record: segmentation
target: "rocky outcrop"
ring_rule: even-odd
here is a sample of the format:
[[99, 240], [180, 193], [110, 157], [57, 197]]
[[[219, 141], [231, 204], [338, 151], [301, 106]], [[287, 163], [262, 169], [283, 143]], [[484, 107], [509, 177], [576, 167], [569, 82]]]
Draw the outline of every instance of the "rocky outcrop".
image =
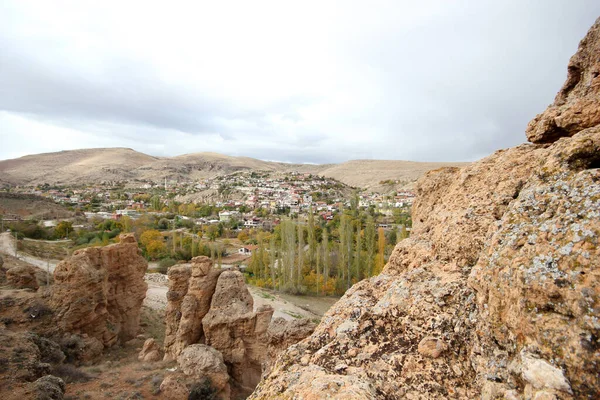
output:
[[219, 278], [211, 304], [210, 310], [203, 320], [203, 327], [206, 337], [206, 344], [220, 351], [228, 367], [231, 377], [242, 394], [248, 394], [252, 392], [261, 378], [262, 370], [262, 362], [266, 359], [267, 349], [265, 341], [266, 334], [274, 309], [269, 306], [263, 306], [253, 313], [253, 299], [245, 284], [242, 274], [238, 271], [225, 271]]
[[308, 319], [285, 320], [284, 318], [276, 318], [271, 321], [267, 331], [268, 363], [263, 368], [263, 374], [270, 372], [270, 367], [280, 353], [290, 346], [299, 342], [312, 334], [316, 327], [316, 324]]
[[[166, 315], [165, 360], [185, 360], [181, 356], [193, 345], [192, 349], [200, 348], [195, 344], [208, 346], [220, 354], [231, 378], [232, 391], [236, 394], [249, 395], [260, 379], [265, 364], [269, 356], [267, 349], [267, 331], [273, 312], [272, 307], [266, 306], [253, 311], [253, 299], [245, 284], [243, 276], [239, 271], [225, 271], [212, 268], [212, 261], [206, 257], [195, 257], [190, 264], [172, 267], [169, 272], [169, 290], [167, 294], [168, 303]], [[220, 393], [224, 390], [219, 383]]]
[[537, 115], [529, 124], [526, 132], [528, 140], [534, 143], [551, 143], [562, 137], [571, 136], [584, 129], [600, 124], [600, 60], [598, 56], [600, 52], [600, 26], [597, 21], [579, 45], [578, 51], [571, 58], [568, 67], [568, 76], [566, 81], [556, 97], [554, 103], [541, 114]]
[[207, 257], [201, 256], [193, 258], [190, 265], [186, 264], [172, 267], [169, 271], [169, 290], [167, 294], [168, 303], [166, 313], [167, 328], [164, 347], [166, 360], [176, 359], [186, 346], [197, 343], [205, 343], [202, 325], [202, 320], [208, 312], [221, 270], [212, 268], [212, 260]]
[[54, 272], [55, 283], [52, 294], [51, 305], [55, 312], [55, 319], [59, 329], [63, 332], [81, 335], [92, 339], [105, 347], [124, 342], [134, 338], [138, 332], [141, 306], [146, 294], [147, 285], [144, 281], [144, 274], [147, 268], [147, 261], [142, 257], [133, 234], [122, 234], [119, 243], [103, 247], [94, 247], [76, 251], [72, 256], [58, 264]]
[[[333, 306], [311, 336], [282, 353], [268, 376], [261, 382], [251, 398], [362, 398], [408, 398], [417, 399], [468, 398], [547, 399], [596, 398], [600, 390], [597, 361], [599, 357], [600, 267], [600, 129], [594, 115], [600, 108], [581, 108], [580, 125], [568, 123], [568, 134], [541, 134], [543, 145], [529, 144], [496, 153], [462, 169], [446, 168], [430, 172], [418, 182], [411, 237], [399, 243], [381, 275], [356, 284]], [[598, 20], [571, 61], [579, 59], [584, 79], [599, 55]], [[565, 84], [564, 105], [584, 104], [594, 96], [581, 85], [586, 80]], [[537, 117], [530, 126], [539, 126], [543, 117]]]

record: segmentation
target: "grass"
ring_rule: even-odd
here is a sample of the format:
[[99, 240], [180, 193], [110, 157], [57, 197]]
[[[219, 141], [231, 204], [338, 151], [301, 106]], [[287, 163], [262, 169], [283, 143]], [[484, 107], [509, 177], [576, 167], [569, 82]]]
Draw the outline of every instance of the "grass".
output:
[[304, 317], [300, 314], [287, 310], [283, 310], [281, 311], [288, 315], [296, 319], [300, 319]]

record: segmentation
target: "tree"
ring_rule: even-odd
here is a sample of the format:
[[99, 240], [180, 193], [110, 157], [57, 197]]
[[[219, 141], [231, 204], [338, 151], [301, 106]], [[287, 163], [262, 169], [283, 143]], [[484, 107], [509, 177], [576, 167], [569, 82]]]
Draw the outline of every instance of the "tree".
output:
[[163, 256], [165, 252], [166, 248], [164, 242], [157, 240], [151, 240], [146, 246], [146, 252], [149, 258], [154, 260], [159, 258]]
[[69, 234], [73, 232], [73, 227], [72, 222], [66, 221], [60, 221], [55, 228], [55, 233], [56, 237], [61, 238], [67, 238]]
[[322, 250], [323, 278], [324, 276], [324, 286], [327, 287], [329, 272], [330, 260], [328, 231], [326, 227], [323, 231], [323, 236], [321, 244]]
[[373, 276], [373, 272], [375, 252], [375, 226], [374, 222], [373, 217], [369, 215], [367, 221], [365, 232], [365, 242], [367, 254], [367, 263], [366, 268], [367, 276], [369, 277]]
[[378, 227], [378, 250], [376, 268], [376, 274], [379, 274], [383, 269], [385, 262], [385, 234], [384, 229], [380, 227], [379, 229]]

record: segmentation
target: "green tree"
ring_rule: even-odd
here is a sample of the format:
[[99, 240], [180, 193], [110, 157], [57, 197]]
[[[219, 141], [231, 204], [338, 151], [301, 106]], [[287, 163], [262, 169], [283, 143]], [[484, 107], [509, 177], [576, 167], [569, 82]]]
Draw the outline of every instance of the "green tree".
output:
[[70, 235], [69, 234], [73, 232], [73, 226], [72, 222], [66, 221], [60, 221], [55, 228], [55, 233], [56, 237], [61, 238], [66, 238]]

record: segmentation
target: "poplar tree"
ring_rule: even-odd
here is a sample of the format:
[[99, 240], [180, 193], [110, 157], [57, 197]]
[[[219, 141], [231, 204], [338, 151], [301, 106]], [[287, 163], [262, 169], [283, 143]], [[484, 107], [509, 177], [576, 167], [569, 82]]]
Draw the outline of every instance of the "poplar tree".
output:
[[373, 271], [375, 252], [375, 226], [374, 222], [373, 217], [369, 215], [367, 221], [365, 232], [365, 242], [367, 254], [367, 267], [366, 265], [367, 276], [369, 277], [373, 276]]

